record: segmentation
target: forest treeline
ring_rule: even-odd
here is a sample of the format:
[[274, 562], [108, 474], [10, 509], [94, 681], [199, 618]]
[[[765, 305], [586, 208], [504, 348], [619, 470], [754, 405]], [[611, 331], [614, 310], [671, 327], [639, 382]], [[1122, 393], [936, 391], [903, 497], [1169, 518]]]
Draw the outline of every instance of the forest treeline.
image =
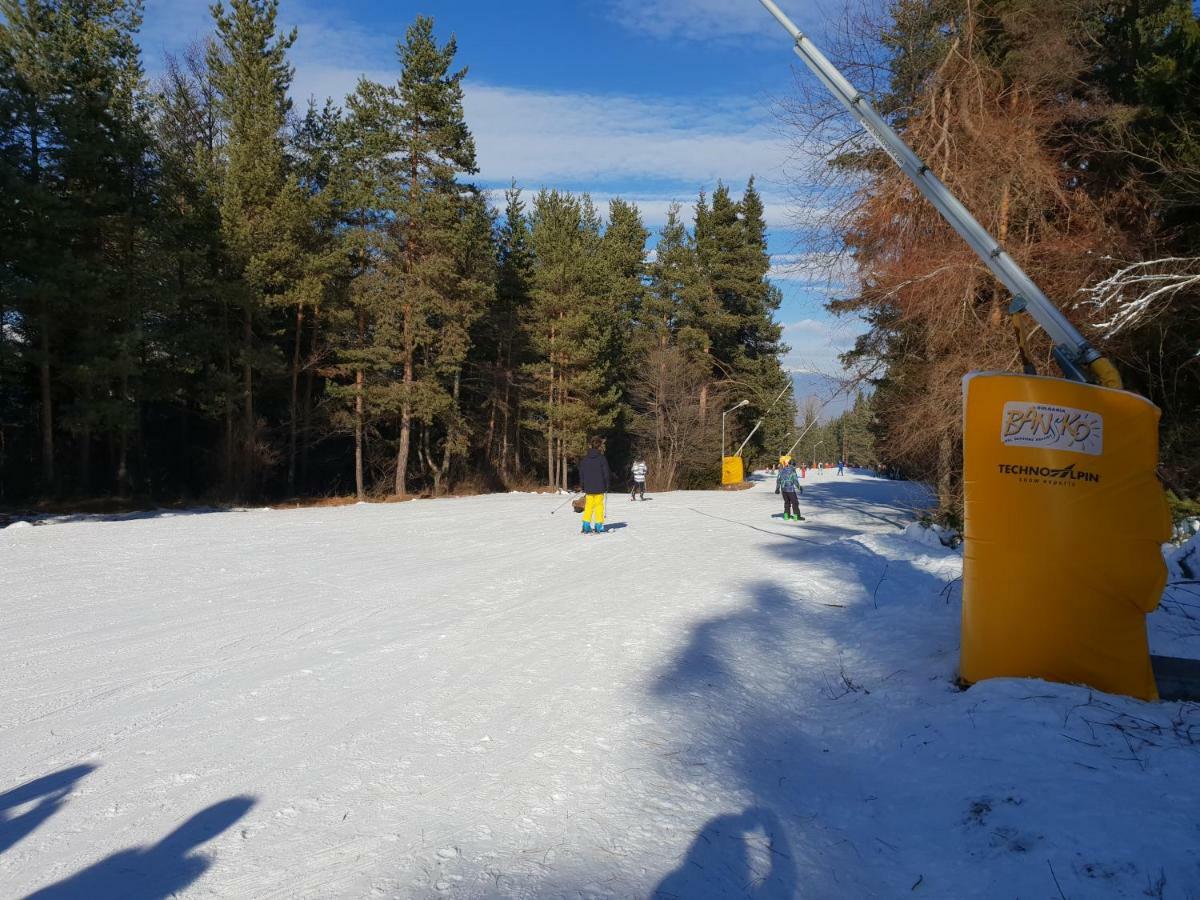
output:
[[[1194, 503], [1200, 493], [1200, 24], [1189, 0], [892, 0], [883, 19], [867, 19], [837, 49], [838, 60], [863, 86], [873, 86], [879, 107], [913, 148], [1094, 343], [1117, 362], [1128, 386], [1162, 408], [1162, 477], [1177, 501]], [[832, 214], [823, 222], [827, 249], [849, 261], [850, 287], [830, 305], [835, 312], [864, 317], [870, 328], [845, 360], [873, 384], [877, 451], [884, 460], [937, 486], [942, 512], [953, 520], [961, 511], [962, 375], [974, 370], [1028, 371], [1057, 375], [1049, 342], [1027, 318], [1010, 316], [1011, 297], [881, 151], [849, 134], [811, 174], [824, 182]], [[795, 119], [805, 137], [825, 137], [842, 115], [817, 87], [794, 104]]]
[[699, 197], [691, 222], [673, 208], [654, 248], [636, 205], [618, 199], [599, 210], [589, 197], [549, 189], [494, 198], [474, 185], [477, 151], [463, 111], [464, 78], [453, 38], [439, 43], [431, 20], [419, 17], [398, 41], [394, 82], [361, 81], [346, 100], [292, 109], [289, 52], [297, 33], [280, 27], [276, 0], [235, 0], [214, 6], [212, 35], [147, 80], [137, 41], [140, 0], [0, 0], [0, 503], [108, 495], [171, 499], [252, 499], [355, 493], [359, 496], [566, 484], [590, 434], [604, 434], [616, 464], [645, 453], [654, 489], [714, 483], [719, 473], [720, 413], [733, 402], [750, 401], [729, 424], [740, 440], [759, 417], [767, 419], [746, 448], [752, 459], [777, 455], [795, 428], [792, 397], [770, 406], [786, 385], [776, 289], [769, 283], [763, 203], [751, 180], [738, 197], [723, 185]]

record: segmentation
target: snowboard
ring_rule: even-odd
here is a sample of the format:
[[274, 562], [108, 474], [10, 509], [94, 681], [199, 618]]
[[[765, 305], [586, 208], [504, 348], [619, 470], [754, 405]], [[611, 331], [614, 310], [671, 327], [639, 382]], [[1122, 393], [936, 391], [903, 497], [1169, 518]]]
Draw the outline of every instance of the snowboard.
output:
[[783, 514], [773, 514], [771, 518], [779, 522], [779, 524], [794, 526], [802, 525], [806, 520], [804, 517], [799, 520], [789, 520], [785, 519]]

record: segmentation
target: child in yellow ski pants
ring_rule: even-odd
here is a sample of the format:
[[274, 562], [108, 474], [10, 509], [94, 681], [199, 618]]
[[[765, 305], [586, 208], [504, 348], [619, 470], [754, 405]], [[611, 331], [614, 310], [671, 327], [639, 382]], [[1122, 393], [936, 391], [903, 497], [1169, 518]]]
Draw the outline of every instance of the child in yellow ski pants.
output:
[[589, 531], [593, 529], [600, 531], [604, 531], [605, 511], [605, 494], [587, 494], [583, 515], [584, 530]]

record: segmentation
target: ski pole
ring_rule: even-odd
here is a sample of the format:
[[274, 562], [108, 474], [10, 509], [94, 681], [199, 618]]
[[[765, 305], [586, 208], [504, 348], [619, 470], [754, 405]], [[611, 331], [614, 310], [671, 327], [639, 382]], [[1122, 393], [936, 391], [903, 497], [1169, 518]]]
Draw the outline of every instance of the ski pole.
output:
[[579, 495], [573, 495], [550, 512], [550, 515], [554, 515], [558, 511], [564, 506], [578, 498]]

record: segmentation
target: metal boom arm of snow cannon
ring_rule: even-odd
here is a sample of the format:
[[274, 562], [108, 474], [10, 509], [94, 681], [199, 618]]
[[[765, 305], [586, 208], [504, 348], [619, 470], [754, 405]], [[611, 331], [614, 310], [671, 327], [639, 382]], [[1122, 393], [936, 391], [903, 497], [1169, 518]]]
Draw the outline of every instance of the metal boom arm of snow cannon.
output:
[[797, 439], [784, 455], [791, 457], [800, 443], [808, 432], [816, 425], [820, 418], [813, 420], [801, 433]]
[[750, 433], [739, 447], [733, 456], [740, 456], [745, 446], [761, 426], [774, 407], [793, 385], [789, 380], [789, 384], [784, 387], [764, 413], [762, 418], [759, 419]]
[[887, 123], [866, 99], [772, 0], [759, 0], [793, 38], [795, 52], [818, 79], [860, 123], [996, 277], [1014, 296], [1013, 310], [1028, 312], [1053, 341], [1055, 361], [1068, 379], [1084, 382], [1091, 381], [1109, 387], [1121, 388], [1121, 378], [1114, 365], [1094, 348], [1002, 247]]

